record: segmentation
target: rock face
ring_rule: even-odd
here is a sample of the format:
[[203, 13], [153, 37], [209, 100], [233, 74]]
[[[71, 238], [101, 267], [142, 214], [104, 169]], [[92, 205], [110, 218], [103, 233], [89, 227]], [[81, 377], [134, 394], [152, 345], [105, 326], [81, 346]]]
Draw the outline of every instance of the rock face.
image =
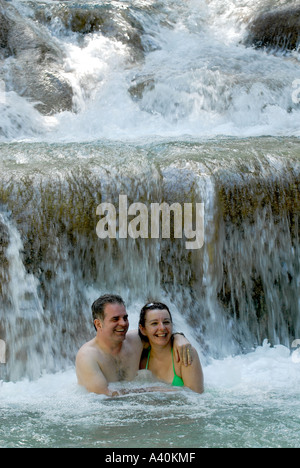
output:
[[41, 24], [48, 25], [57, 20], [63, 25], [66, 30], [83, 35], [100, 32], [106, 37], [115, 39], [123, 43], [129, 47], [133, 60], [143, 59], [145, 50], [152, 46], [145, 43], [143, 37], [144, 30], [141, 22], [132, 15], [129, 8], [117, 6], [108, 2], [101, 4], [82, 4], [74, 2], [55, 2], [51, 6], [46, 9], [41, 6], [34, 9], [35, 19]]
[[300, 6], [282, 9], [262, 13], [252, 21], [249, 27], [249, 34], [246, 40], [247, 45], [251, 44], [257, 47], [274, 48], [284, 50], [296, 50], [300, 41]]
[[0, 0], [0, 59], [3, 63], [1, 79], [5, 81], [8, 90], [12, 90], [36, 103], [36, 108], [43, 114], [52, 114], [72, 108], [72, 100], [73, 94], [72, 89], [62, 71], [63, 53], [46, 30], [36, 26], [34, 22], [21, 16], [13, 6], [4, 1]]

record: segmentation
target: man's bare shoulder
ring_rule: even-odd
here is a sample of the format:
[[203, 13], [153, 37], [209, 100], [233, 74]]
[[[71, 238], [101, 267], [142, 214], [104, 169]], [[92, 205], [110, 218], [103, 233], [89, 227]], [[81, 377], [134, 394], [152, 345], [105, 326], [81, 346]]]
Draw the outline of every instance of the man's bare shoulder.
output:
[[82, 346], [79, 350], [76, 357], [76, 371], [78, 383], [86, 388], [88, 391], [99, 394], [109, 394], [108, 385], [108, 381], [101, 368], [102, 359], [101, 358], [101, 353], [100, 349], [96, 346], [95, 338]]
[[98, 360], [101, 354], [99, 348], [96, 346], [95, 339], [93, 339], [88, 342], [85, 343], [79, 350], [76, 357], [76, 362], [91, 360]]
[[142, 350], [143, 344], [142, 346], [142, 342], [138, 333], [138, 330], [131, 330], [127, 332], [126, 339], [127, 343], [134, 347], [138, 350]]

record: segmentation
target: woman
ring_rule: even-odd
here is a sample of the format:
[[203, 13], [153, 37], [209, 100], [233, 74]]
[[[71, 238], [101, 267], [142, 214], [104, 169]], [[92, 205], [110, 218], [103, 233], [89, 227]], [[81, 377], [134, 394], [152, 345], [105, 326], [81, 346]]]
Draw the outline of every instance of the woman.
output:
[[142, 340], [149, 342], [150, 346], [146, 354], [141, 361], [140, 368], [149, 370], [159, 379], [174, 386], [185, 386], [198, 393], [203, 393], [204, 389], [203, 380], [203, 373], [199, 357], [195, 349], [193, 349], [193, 361], [191, 365], [186, 367], [181, 363], [176, 362], [174, 358], [172, 342], [173, 326], [171, 313], [166, 305], [159, 302], [147, 304], [141, 309], [139, 324], [139, 332]]

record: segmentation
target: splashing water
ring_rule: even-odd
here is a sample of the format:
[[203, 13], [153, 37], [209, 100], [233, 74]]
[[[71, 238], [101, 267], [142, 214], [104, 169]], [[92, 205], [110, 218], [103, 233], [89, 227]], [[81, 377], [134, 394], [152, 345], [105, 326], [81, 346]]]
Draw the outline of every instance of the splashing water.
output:
[[[238, 8], [234, 2], [187, 2], [167, 1], [163, 5], [150, 2], [114, 2], [107, 4], [88, 2], [79, 6], [70, 2], [61, 4], [37, 2], [26, 2], [18, 5], [28, 5], [30, 17], [44, 18], [52, 41], [59, 44], [64, 54], [63, 73], [73, 88], [73, 110], [49, 117], [37, 115], [34, 109], [10, 91], [0, 116], [3, 138], [32, 138], [69, 141], [82, 141], [103, 138], [118, 139], [160, 136], [169, 137], [188, 135], [195, 137], [209, 137], [218, 135], [245, 136], [272, 135], [299, 135], [299, 105], [293, 101], [293, 84], [299, 77], [299, 62], [296, 54], [272, 54], [242, 45], [248, 19], [267, 7], [267, 3], [261, 6], [255, 2], [242, 2]], [[6, 62], [3, 75], [9, 91], [10, 87], [11, 60]], [[91, 7], [98, 16], [92, 18], [84, 16], [90, 14]], [[97, 20], [103, 25], [97, 29]], [[91, 26], [92, 19], [95, 24], [93, 30]], [[136, 29], [131, 33], [132, 23]]]

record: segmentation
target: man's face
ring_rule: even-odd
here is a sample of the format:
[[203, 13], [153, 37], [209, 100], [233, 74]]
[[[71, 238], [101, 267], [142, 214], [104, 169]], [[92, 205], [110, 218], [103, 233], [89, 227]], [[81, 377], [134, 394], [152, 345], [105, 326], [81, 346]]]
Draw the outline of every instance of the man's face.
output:
[[129, 327], [128, 315], [124, 306], [124, 305], [116, 303], [111, 304], [106, 304], [104, 310], [104, 320], [102, 321], [98, 319], [95, 322], [96, 328], [101, 330], [101, 334], [103, 338], [116, 342], [120, 342], [124, 341]]

